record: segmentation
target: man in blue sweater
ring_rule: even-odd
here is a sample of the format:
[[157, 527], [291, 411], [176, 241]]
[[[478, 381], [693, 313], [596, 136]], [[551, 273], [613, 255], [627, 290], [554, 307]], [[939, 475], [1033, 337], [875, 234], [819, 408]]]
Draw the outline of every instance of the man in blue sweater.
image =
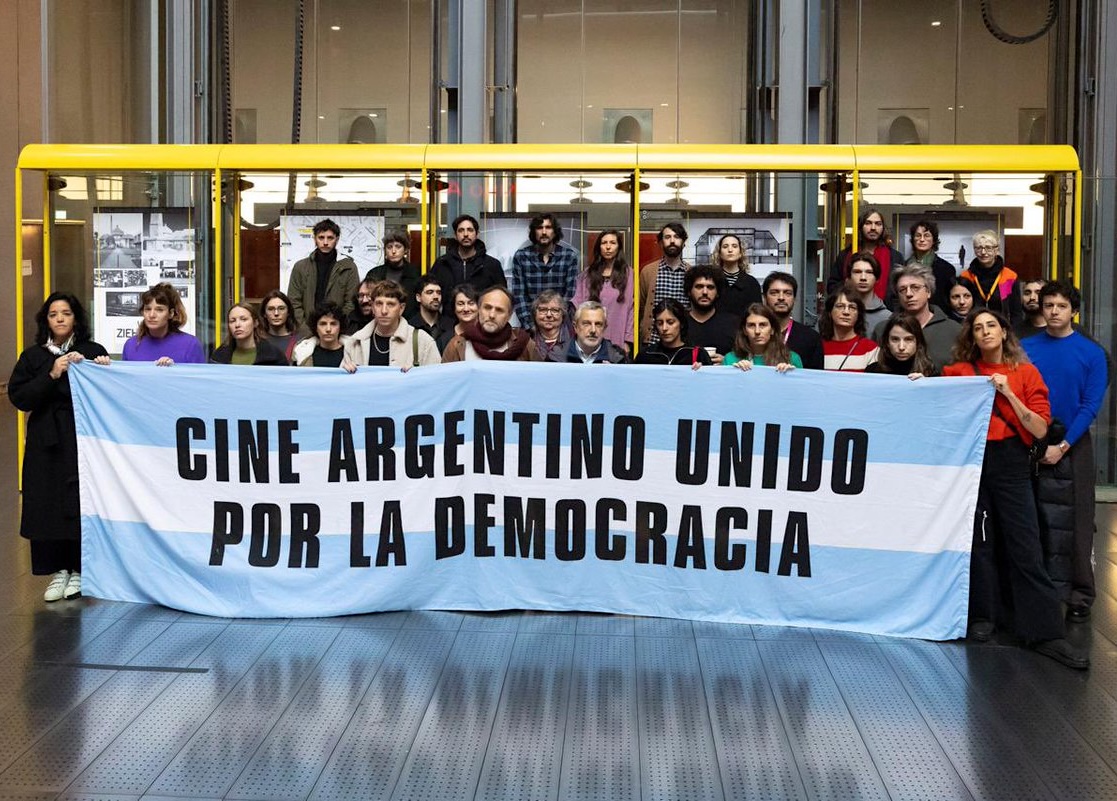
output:
[[1049, 387], [1052, 414], [1067, 426], [1065, 437], [1061, 442], [1050, 442], [1041, 463], [1054, 466], [1065, 460], [1069, 461], [1074, 505], [1074, 538], [1068, 618], [1072, 623], [1088, 620], [1096, 593], [1091, 558], [1093, 545], [1095, 501], [1094, 455], [1089, 428], [1098, 413], [1108, 385], [1108, 361], [1104, 349], [1090, 338], [1073, 329], [1073, 318], [1080, 308], [1080, 292], [1072, 284], [1057, 281], [1046, 284], [1040, 293], [1040, 305], [1047, 326], [1043, 331], [1023, 340], [1022, 345]]

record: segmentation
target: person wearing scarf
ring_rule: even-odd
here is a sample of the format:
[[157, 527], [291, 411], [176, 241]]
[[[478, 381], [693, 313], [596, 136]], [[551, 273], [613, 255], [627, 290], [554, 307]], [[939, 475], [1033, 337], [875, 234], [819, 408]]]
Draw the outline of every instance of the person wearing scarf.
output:
[[528, 333], [522, 329], [513, 328], [510, 324], [513, 302], [512, 294], [504, 287], [496, 286], [485, 291], [480, 297], [477, 319], [464, 325], [461, 333], [452, 338], [445, 348], [442, 358], [443, 363], [474, 360], [527, 361], [537, 361], [538, 357], [534, 343]]
[[92, 340], [87, 315], [75, 295], [53, 291], [36, 315], [37, 331], [34, 343], [21, 354], [8, 381], [8, 397], [15, 407], [27, 413], [26, 446], [22, 469], [22, 511], [19, 534], [30, 541], [32, 574], [52, 576], [43, 598], [49, 603], [81, 596], [81, 532], [77, 440], [68, 371], [72, 365], [87, 359], [106, 366], [110, 360], [104, 347]]
[[1016, 272], [1006, 266], [999, 252], [999, 237], [996, 231], [984, 230], [976, 233], [972, 240], [975, 257], [959, 277], [970, 281], [977, 287], [977, 295], [974, 299], [975, 307], [986, 308], [1004, 315], [1009, 321], [1011, 327], [1023, 321], [1024, 315], [1021, 293], [1022, 288]]

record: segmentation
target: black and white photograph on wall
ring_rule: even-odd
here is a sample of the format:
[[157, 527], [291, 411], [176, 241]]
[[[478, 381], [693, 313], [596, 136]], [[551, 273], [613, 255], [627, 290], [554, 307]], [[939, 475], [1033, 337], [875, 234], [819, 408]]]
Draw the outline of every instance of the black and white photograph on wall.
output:
[[128, 290], [126, 291], [113, 291], [105, 293], [105, 313], [107, 317], [118, 318], [122, 317], [139, 318], [142, 312], [141, 299], [142, 291]]
[[140, 269], [141, 248], [143, 232], [143, 214], [134, 212], [95, 212], [93, 229], [95, 262], [94, 271], [110, 270]]
[[[936, 253], [953, 266], [957, 275], [967, 268], [974, 257], [972, 241], [975, 233], [984, 230], [994, 230], [1004, 242], [1003, 219], [1000, 215], [986, 212], [952, 212], [944, 214], [926, 213], [904, 213], [894, 215], [894, 245], [909, 260], [912, 256], [910, 226], [923, 219], [934, 221], [938, 227], [940, 244]], [[1001, 256], [1006, 257], [1002, 245]]]
[[[187, 322], [183, 329], [193, 334], [197, 309], [192, 298], [195, 279], [196, 245], [192, 210], [185, 208], [132, 208], [127, 209], [96, 209], [93, 215], [93, 233], [96, 258], [93, 279], [94, 291], [92, 319], [95, 337], [113, 354], [119, 354], [141, 317], [140, 298], [145, 289], [172, 278], [186, 305]], [[123, 317], [135, 318], [128, 325]], [[109, 291], [117, 289], [130, 290], [125, 292]]]
[[[690, 264], [711, 264], [713, 254], [723, 236], [734, 235], [740, 240], [748, 272], [759, 281], [773, 271], [792, 271], [791, 217], [781, 213], [729, 216], [722, 214], [684, 213], [681, 220], [687, 231], [688, 238], [681, 257]], [[641, 234], [657, 232], [662, 225], [679, 219], [677, 212], [672, 218], [649, 215], [641, 224]]]

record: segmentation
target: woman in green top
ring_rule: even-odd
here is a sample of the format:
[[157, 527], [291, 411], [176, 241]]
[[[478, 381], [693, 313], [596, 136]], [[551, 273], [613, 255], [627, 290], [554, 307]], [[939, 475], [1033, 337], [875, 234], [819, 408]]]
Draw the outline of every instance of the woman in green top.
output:
[[255, 308], [249, 303], [241, 302], [230, 308], [227, 318], [227, 341], [212, 352], [210, 359], [212, 363], [250, 365], [287, 365], [285, 354], [261, 336], [259, 324]]
[[779, 323], [775, 315], [767, 306], [755, 303], [749, 306], [738, 330], [733, 351], [725, 357], [724, 365], [734, 365], [739, 369], [747, 371], [754, 365], [773, 365], [778, 372], [786, 372], [796, 367], [803, 367], [799, 355], [789, 350], [782, 337], [778, 335]]

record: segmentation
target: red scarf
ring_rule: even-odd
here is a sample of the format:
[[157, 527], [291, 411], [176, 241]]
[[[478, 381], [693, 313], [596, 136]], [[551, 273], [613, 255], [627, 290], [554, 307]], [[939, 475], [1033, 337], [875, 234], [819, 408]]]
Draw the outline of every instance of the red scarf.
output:
[[[508, 324], [498, 331], [491, 334], [483, 330], [476, 320], [463, 327], [462, 336], [469, 342], [480, 357], [485, 360], [517, 360], [523, 353], [530, 341], [530, 336], [522, 329], [514, 329]], [[496, 350], [507, 344], [507, 348], [500, 350]]]

